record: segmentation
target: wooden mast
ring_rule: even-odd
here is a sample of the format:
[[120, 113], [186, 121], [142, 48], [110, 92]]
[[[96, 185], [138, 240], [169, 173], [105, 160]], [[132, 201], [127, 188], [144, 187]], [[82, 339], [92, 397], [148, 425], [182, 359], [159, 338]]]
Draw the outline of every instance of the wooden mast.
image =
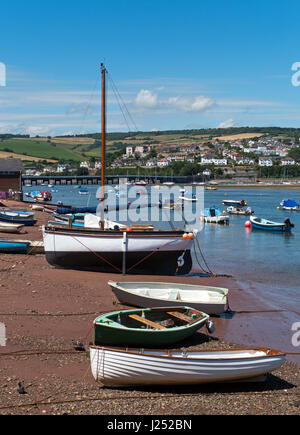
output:
[[102, 204], [101, 211], [100, 226], [101, 230], [104, 230], [104, 202], [105, 170], [105, 158], [106, 136], [106, 95], [105, 78], [106, 70], [103, 63], [101, 63], [102, 87], [102, 100], [101, 123], [101, 178], [101, 200]]
[[101, 63], [102, 86], [102, 115], [101, 142], [102, 146], [101, 157], [101, 201], [105, 200], [104, 199], [105, 174], [105, 157], [106, 135], [106, 97], [105, 90], [106, 92], [105, 83], [105, 78], [106, 70], [103, 63]]

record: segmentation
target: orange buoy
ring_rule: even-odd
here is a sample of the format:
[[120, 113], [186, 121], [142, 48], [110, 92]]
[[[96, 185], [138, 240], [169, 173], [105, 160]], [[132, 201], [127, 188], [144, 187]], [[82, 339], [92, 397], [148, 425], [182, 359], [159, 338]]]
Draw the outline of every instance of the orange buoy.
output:
[[245, 222], [245, 226], [246, 228], [250, 228], [251, 226], [251, 220], [250, 222], [249, 220]]

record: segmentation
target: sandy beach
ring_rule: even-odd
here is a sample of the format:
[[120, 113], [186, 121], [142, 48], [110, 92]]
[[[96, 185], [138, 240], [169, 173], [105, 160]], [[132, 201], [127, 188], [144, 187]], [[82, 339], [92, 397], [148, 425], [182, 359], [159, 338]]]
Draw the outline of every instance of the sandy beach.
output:
[[[270, 313], [266, 316], [242, 313], [238, 311], [264, 310], [255, 299], [251, 299], [234, 277], [219, 276], [206, 278], [196, 277], [126, 276], [74, 270], [56, 269], [48, 264], [43, 254], [35, 254], [32, 250], [31, 255], [0, 254], [0, 321], [6, 325], [7, 345], [0, 347], [0, 414], [60, 414], [153, 415], [244, 414], [297, 415], [300, 411], [300, 380], [297, 356], [287, 355], [287, 359], [281, 368], [268, 375], [266, 382], [204, 385], [185, 387], [117, 389], [104, 387], [94, 381], [90, 369], [88, 345], [93, 339], [93, 319], [101, 313], [127, 307], [119, 304], [107, 284], [107, 280], [156, 281], [168, 281], [227, 287], [230, 291], [230, 306], [237, 314], [213, 319], [217, 330], [211, 335], [204, 329], [199, 331], [186, 342], [179, 345], [188, 348], [216, 348], [248, 346], [250, 340], [254, 346], [268, 346], [268, 337], [273, 331], [265, 329], [276, 322], [276, 313]], [[35, 215], [39, 223], [33, 227], [25, 227], [26, 234], [2, 234], [1, 237], [31, 240], [42, 240], [41, 227], [50, 218], [48, 213], [36, 211]], [[76, 351], [73, 345], [73, 340], [82, 340], [86, 351]], [[18, 394], [17, 389], [18, 380], [24, 382], [26, 394]], [[11, 202], [7, 203], [10, 207], [29, 208], [29, 204]], [[257, 325], [252, 328], [253, 319]]]

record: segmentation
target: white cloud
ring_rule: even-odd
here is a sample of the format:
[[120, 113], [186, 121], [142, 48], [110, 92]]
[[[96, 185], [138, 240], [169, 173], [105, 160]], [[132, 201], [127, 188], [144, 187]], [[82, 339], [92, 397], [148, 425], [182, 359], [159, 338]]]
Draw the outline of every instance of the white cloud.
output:
[[157, 107], [158, 103], [158, 99], [156, 94], [153, 93], [149, 90], [141, 89], [143, 90], [140, 90], [135, 100], [135, 104], [140, 108], [145, 109], [153, 108]]
[[224, 121], [219, 124], [217, 128], [227, 128], [234, 127], [235, 124], [233, 119], [231, 118], [229, 119]]
[[214, 99], [210, 97], [205, 96], [185, 97], [171, 97], [167, 99], [159, 98], [157, 94], [153, 93], [151, 90], [143, 89], [138, 92], [138, 93], [135, 99], [135, 105], [140, 109], [152, 109], [177, 110], [187, 112], [200, 112], [205, 110], [215, 105], [216, 103]]
[[207, 109], [215, 105], [215, 100], [209, 97], [203, 96], [195, 96], [197, 97], [183, 98], [179, 97], [175, 97], [169, 98], [168, 102], [169, 106], [187, 112], [199, 112]]

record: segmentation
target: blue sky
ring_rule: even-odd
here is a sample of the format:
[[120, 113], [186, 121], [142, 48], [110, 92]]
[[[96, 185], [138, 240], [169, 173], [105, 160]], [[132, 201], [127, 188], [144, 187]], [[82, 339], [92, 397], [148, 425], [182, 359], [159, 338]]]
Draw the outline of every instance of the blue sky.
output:
[[263, 126], [300, 127], [300, 87], [292, 85], [292, 65], [300, 60], [299, 35], [300, 4], [293, 0], [287, 2], [247, 0], [242, 1], [174, 0], [89, 0], [85, 2], [75, 0], [27, 1], [12, 0], [1, 4], [0, 49], [0, 62], [6, 66], [6, 86], [0, 86], [0, 132], [52, 135], [94, 132], [100, 130], [100, 63], [104, 62], [133, 120], [126, 123], [108, 79], [108, 131], [143, 131], [230, 126]]

